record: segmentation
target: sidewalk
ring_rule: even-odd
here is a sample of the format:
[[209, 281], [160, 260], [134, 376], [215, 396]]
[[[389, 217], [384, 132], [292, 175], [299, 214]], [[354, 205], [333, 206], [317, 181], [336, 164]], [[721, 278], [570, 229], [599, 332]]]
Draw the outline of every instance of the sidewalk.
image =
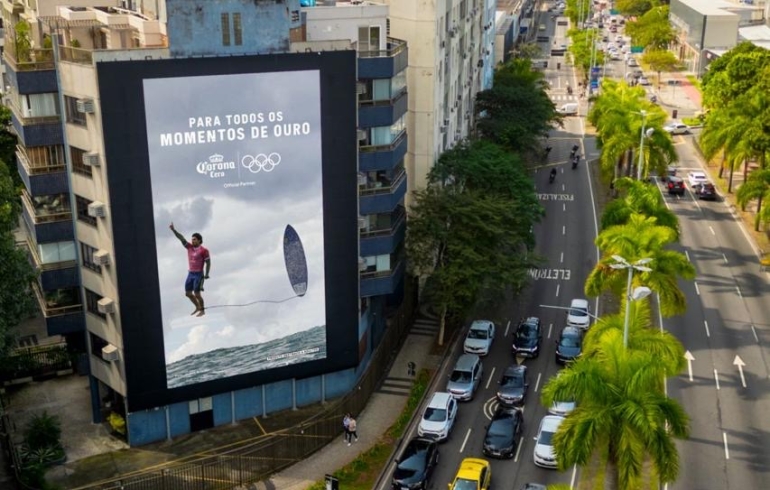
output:
[[344, 441], [340, 424], [340, 436], [302, 462], [298, 463], [271, 477], [268, 482], [250, 486], [249, 489], [304, 490], [316, 482], [323, 480], [326, 474], [331, 474], [348, 464], [361, 454], [372, 447], [388, 428], [394, 424], [406, 404], [413, 382], [407, 373], [407, 363], [411, 361], [416, 364], [416, 372], [425, 369], [438, 369], [443, 357], [430, 354], [438, 332], [438, 321], [422, 307], [391, 367], [389, 372], [380, 389], [372, 395], [364, 410], [357, 418], [359, 440], [348, 447]]

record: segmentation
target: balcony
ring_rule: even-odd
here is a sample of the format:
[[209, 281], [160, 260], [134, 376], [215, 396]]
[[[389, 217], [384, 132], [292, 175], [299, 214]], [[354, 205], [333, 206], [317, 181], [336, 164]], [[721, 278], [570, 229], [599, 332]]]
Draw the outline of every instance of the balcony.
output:
[[408, 50], [405, 41], [400, 40], [393, 38], [387, 38], [387, 50], [361, 51], [358, 52], [358, 77], [361, 79], [372, 78], [390, 78], [405, 69], [406, 69], [408, 60]]
[[383, 227], [370, 228], [366, 230], [362, 230], [360, 234], [360, 254], [363, 256], [369, 256], [384, 255], [393, 253], [404, 240], [406, 228], [406, 214], [404, 209], [401, 208], [391, 214], [390, 223], [378, 224]]
[[54, 62], [53, 49], [36, 49], [19, 46], [11, 36], [4, 38], [4, 57], [7, 64], [12, 70], [17, 72], [28, 71], [54, 70], [55, 66]]
[[368, 128], [382, 126], [390, 126], [399, 120], [408, 110], [408, 99], [406, 90], [403, 90], [392, 99], [380, 101], [361, 101], [358, 108], [359, 118], [359, 128]]
[[34, 148], [30, 148], [29, 151], [23, 146], [16, 146], [17, 168], [29, 194], [33, 196], [64, 193], [68, 192], [68, 183], [66, 171], [66, 165], [64, 160], [51, 162], [47, 157], [47, 153], [38, 151]]
[[61, 289], [53, 291], [43, 291], [40, 285], [34, 280], [32, 287], [41, 310], [45, 318], [46, 322], [47, 332], [49, 336], [68, 334], [69, 333], [81, 332], [85, 330], [85, 321], [83, 307], [79, 298], [79, 292], [77, 288], [65, 289]]
[[360, 188], [359, 208], [362, 215], [384, 213], [388, 213], [393, 211], [402, 203], [407, 190], [407, 183], [406, 172], [402, 170], [389, 182], [370, 182]]
[[407, 150], [408, 137], [405, 131], [398, 138], [389, 145], [375, 146], [368, 145], [359, 147], [359, 171], [366, 172], [366, 171], [385, 170], [392, 169], [403, 161]]
[[26, 242], [27, 249], [30, 259], [32, 265], [38, 273], [38, 280], [43, 291], [48, 291], [62, 289], [77, 288], [80, 284], [77, 265], [77, 261], [73, 259], [50, 263], [44, 263], [41, 258], [36, 245], [28, 238]]
[[50, 116], [30, 117], [25, 116], [13, 99], [9, 99], [8, 106], [11, 110], [12, 125], [23, 147], [55, 146], [63, 144], [63, 137], [62, 128], [59, 115]]
[[22, 215], [36, 243], [43, 243], [74, 240], [74, 233], [69, 198], [66, 194], [55, 196], [37, 196], [33, 197], [23, 191], [21, 195], [22, 207]]
[[396, 291], [399, 284], [402, 281], [405, 270], [405, 260], [402, 256], [390, 270], [384, 271], [362, 272], [360, 275], [360, 297], [365, 297], [385, 295], [391, 294]]

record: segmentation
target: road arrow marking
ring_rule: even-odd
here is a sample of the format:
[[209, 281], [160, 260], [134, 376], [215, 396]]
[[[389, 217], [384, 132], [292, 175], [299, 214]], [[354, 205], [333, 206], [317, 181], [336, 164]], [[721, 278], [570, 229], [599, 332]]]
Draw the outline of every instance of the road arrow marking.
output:
[[736, 355], [735, 360], [734, 358], [733, 364], [737, 366], [739, 371], [740, 376], [742, 385], [745, 389], [747, 387], [745, 378], [743, 370], [743, 366], [745, 366], [745, 362], [739, 357], [741, 356]]
[[691, 352], [687, 350], [684, 355], [685, 359], [687, 360], [688, 366], [689, 381], [692, 382], [693, 380], [692, 361], [696, 360], [695, 359]]

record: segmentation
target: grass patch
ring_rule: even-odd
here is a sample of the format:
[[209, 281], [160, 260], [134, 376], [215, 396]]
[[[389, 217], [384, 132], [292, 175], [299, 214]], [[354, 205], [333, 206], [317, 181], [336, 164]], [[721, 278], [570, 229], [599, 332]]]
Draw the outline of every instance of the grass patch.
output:
[[[388, 461], [395, 445], [402, 436], [419, 405], [430, 383], [432, 372], [424, 368], [418, 373], [408, 399], [406, 405], [395, 422], [378, 440], [373, 447], [358, 456], [350, 463], [332, 474], [339, 480], [339, 487], [348, 490], [369, 490], [373, 488], [378, 476]], [[308, 490], [325, 490], [325, 481], [319, 481], [312, 485]]]
[[692, 75], [686, 75], [685, 78], [690, 82], [692, 86], [696, 87], [700, 92], [701, 89], [701, 83], [699, 79], [696, 76]]
[[682, 117], [682, 122], [687, 125], [692, 127], [697, 126], [702, 126], [703, 122], [701, 118], [695, 117]]

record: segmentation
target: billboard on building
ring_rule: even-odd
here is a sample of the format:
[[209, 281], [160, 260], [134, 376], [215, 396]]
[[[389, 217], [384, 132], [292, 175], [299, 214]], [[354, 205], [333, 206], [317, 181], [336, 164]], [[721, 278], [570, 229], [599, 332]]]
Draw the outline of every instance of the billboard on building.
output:
[[165, 402], [288, 378], [312, 375], [357, 364], [357, 229], [355, 125], [355, 56], [349, 52], [106, 63], [98, 65], [117, 272], [128, 385], [132, 408]]

